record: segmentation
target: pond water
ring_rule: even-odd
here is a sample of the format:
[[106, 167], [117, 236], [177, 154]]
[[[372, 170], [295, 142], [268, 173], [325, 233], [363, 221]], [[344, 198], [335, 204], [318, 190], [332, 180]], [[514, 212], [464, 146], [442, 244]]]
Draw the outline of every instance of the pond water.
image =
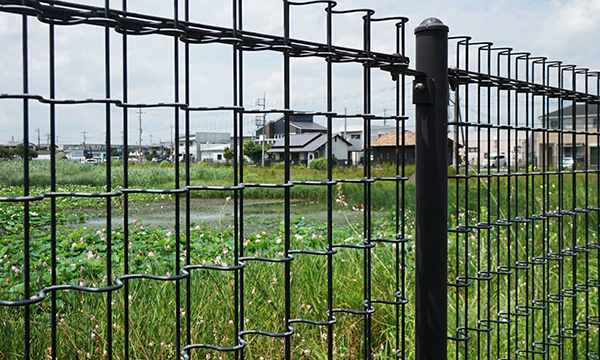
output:
[[[226, 205], [225, 199], [190, 199], [190, 222], [196, 225], [227, 228], [233, 222], [234, 203], [232, 198]], [[173, 229], [175, 225], [175, 199], [143, 203], [139, 202], [130, 203], [129, 212], [129, 222], [138, 221], [145, 226]], [[263, 222], [265, 226], [283, 219], [284, 211], [284, 200], [267, 200], [245, 199], [243, 215], [244, 219], [253, 219], [245, 224], [245, 230], [261, 229], [261, 220], [271, 220]], [[327, 223], [327, 201], [312, 201], [292, 200], [290, 210], [292, 219], [301, 217]], [[333, 224], [362, 223], [363, 215], [361, 211], [352, 210], [351, 206], [344, 208], [334, 201], [333, 206]], [[97, 210], [104, 210], [104, 206], [102, 209], [96, 208], [89, 211], [90, 216], [82, 223], [68, 225], [74, 227], [84, 226], [94, 228], [101, 228], [106, 226], [106, 217]], [[123, 220], [123, 211], [118, 207], [112, 207], [112, 227], [121, 227]], [[185, 225], [185, 199], [181, 199], [180, 204], [180, 224]], [[386, 216], [388, 211], [372, 211], [373, 220]]]

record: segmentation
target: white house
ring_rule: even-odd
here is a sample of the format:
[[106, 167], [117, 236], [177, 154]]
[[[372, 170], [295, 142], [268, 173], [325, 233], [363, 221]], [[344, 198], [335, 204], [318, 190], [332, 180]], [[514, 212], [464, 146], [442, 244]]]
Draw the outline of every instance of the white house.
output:
[[[190, 161], [195, 162], [225, 162], [224, 153], [225, 149], [231, 147], [230, 141], [231, 137], [228, 132], [222, 133], [210, 133], [198, 132], [194, 134], [190, 134], [189, 141], [189, 151]], [[179, 137], [179, 154], [181, 162], [185, 161], [185, 157], [188, 152], [185, 149], [186, 137]]]

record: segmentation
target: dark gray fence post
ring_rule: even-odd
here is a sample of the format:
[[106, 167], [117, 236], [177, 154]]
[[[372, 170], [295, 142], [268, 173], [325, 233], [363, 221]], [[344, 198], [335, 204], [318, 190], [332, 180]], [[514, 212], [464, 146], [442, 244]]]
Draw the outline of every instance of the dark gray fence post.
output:
[[413, 93], [413, 102], [416, 106], [416, 312], [415, 316], [416, 336], [416, 360], [447, 359], [447, 158], [448, 145], [447, 128], [448, 81], [447, 68], [448, 38], [448, 27], [436, 18], [425, 19], [415, 30], [416, 42], [416, 70], [421, 74], [415, 78]]

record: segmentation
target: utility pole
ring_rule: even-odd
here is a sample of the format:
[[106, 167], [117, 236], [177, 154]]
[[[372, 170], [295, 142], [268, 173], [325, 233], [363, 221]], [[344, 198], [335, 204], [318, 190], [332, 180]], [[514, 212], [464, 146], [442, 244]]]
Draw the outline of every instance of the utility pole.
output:
[[[37, 147], [38, 151], [39, 151], [41, 143], [40, 145], [40, 129], [39, 127], [36, 129], [35, 130], [37, 133], [38, 141], [38, 145]], [[28, 147], [28, 144], [27, 145]]]
[[344, 116], [345, 114], [344, 121], [344, 139], [348, 140], [347, 139], [347, 119], [346, 114], [347, 116], [347, 109], [345, 105], [344, 107]]
[[172, 157], [175, 152], [174, 149], [174, 144], [173, 140], [174, 136], [174, 127], [175, 126], [171, 125], [171, 144], [170, 157]]
[[84, 159], [86, 156], [86, 132], [84, 131], [82, 132], [83, 136], [83, 149]]
[[139, 160], [141, 163], [142, 159], [142, 114], [143, 114], [140, 107], [138, 112], [139, 128], [139, 142], [138, 146], [139, 150]]
[[[263, 113], [262, 122], [262, 129], [263, 134], [262, 139], [262, 166], [264, 169], [265, 163], [265, 143], [266, 131], [265, 127], [266, 123], [266, 112]], [[263, 93], [263, 98], [260, 98], [256, 100], [256, 105], [258, 106], [262, 105], [263, 111], [266, 109], [266, 95], [267, 94]]]
[[384, 127], [387, 126], [387, 119], [385, 117], [387, 117], [387, 108], [384, 107], [383, 110], [384, 114]]

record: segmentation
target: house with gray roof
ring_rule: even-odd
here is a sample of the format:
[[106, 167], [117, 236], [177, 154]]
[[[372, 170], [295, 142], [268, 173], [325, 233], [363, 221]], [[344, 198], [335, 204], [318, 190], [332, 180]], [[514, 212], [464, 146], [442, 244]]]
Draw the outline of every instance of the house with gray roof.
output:
[[[538, 143], [540, 161], [545, 160], [549, 166], [556, 167], [560, 166], [566, 159], [570, 159], [574, 162], [581, 165], [587, 164], [588, 166], [595, 167], [599, 165], [600, 154], [598, 140], [597, 136], [588, 134], [586, 132], [594, 133], [600, 131], [598, 104], [578, 104], [574, 107], [572, 106], [566, 106], [543, 115], [540, 118], [543, 127], [548, 129], [557, 130], [549, 132], [547, 136], [541, 136], [537, 139]], [[567, 133], [563, 133], [559, 130], [570, 131], [575, 130], [575, 136], [572, 132]]]
[[[280, 117], [279, 119], [270, 122], [258, 128], [256, 131], [255, 143], [262, 145], [264, 139], [264, 144], [274, 144], [280, 139], [284, 137], [285, 131], [285, 117]], [[290, 128], [289, 130], [290, 134], [324, 133], [328, 130], [323, 126], [314, 122], [313, 116], [311, 115], [299, 113], [290, 114]]]
[[[327, 157], [327, 135], [319, 132], [295, 134], [290, 134], [290, 159], [292, 164], [304, 164], [310, 167], [310, 162], [315, 159]], [[339, 135], [335, 135], [332, 139], [332, 151], [333, 155], [338, 161], [338, 163], [347, 164], [351, 164], [351, 153], [361, 149], [356, 148], [348, 141]], [[275, 161], [284, 161], [285, 141], [284, 137], [273, 144], [268, 152]]]

